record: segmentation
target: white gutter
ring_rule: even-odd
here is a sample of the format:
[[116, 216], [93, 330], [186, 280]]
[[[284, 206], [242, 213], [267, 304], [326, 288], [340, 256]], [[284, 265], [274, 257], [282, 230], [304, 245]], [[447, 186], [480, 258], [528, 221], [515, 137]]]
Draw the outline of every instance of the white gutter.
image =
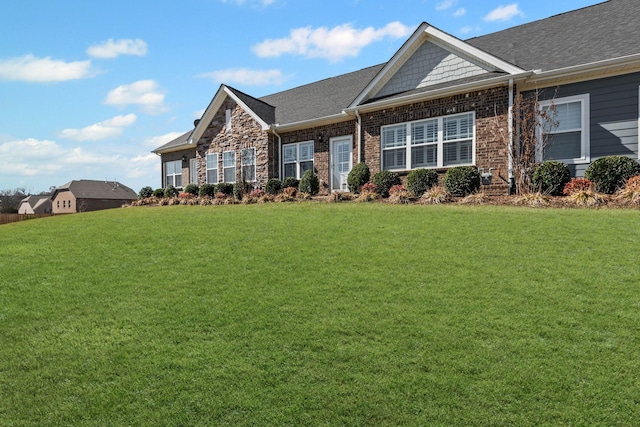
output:
[[335, 123], [341, 121], [346, 121], [350, 119], [350, 115], [343, 111], [341, 113], [323, 117], [306, 120], [290, 123], [283, 125], [275, 124], [271, 126], [271, 129], [277, 128], [281, 132], [285, 132], [312, 127], [321, 126], [321, 125]]
[[273, 133], [278, 139], [278, 166], [279, 164], [278, 171], [278, 179], [282, 180], [282, 171], [283, 167], [282, 154], [282, 141], [281, 137], [277, 132], [275, 128], [275, 125], [271, 125], [271, 130]]
[[362, 160], [361, 155], [361, 145], [362, 147], [361, 138], [361, 117], [357, 109], [354, 112], [357, 118], [357, 124], [356, 129], [357, 127], [356, 141], [358, 145], [357, 148], [357, 163], [361, 163]]
[[514, 93], [514, 84], [513, 79], [509, 79], [509, 89], [508, 124], [508, 142], [509, 146], [508, 151], [508, 170], [509, 186], [511, 187], [512, 180], [514, 179], [513, 168], [513, 147], [514, 143], [513, 136], [513, 115]]

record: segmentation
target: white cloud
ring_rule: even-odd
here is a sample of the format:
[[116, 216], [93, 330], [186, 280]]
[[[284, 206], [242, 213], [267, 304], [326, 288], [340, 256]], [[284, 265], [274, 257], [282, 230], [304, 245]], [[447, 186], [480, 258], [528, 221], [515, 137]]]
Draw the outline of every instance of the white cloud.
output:
[[480, 27], [475, 26], [465, 26], [459, 30], [460, 33], [465, 35], [473, 32], [477, 32], [480, 31]]
[[0, 79], [4, 80], [15, 81], [35, 82], [39, 83], [46, 82], [56, 82], [88, 78], [93, 77], [96, 73], [91, 69], [91, 60], [68, 62], [51, 59], [50, 57], [42, 58], [37, 58], [30, 54], [20, 57], [5, 59], [0, 59]]
[[158, 174], [160, 161], [158, 156], [152, 153], [151, 154], [139, 155], [134, 157], [127, 162], [128, 164], [126, 175], [127, 178], [138, 178], [157, 175]]
[[252, 5], [256, 5], [264, 7], [269, 6], [275, 3], [277, 1], [275, 0], [251, 0], [247, 3], [247, 0], [222, 0], [222, 3], [232, 3], [241, 6], [248, 3]]
[[219, 70], [199, 75], [199, 77], [210, 78], [216, 82], [223, 83], [249, 85], [255, 86], [272, 85], [279, 85], [283, 83], [285, 78], [280, 70], [253, 70], [245, 68], [228, 68], [230, 69]]
[[442, 1], [436, 5], [436, 10], [446, 10], [454, 6], [457, 2], [457, 0], [444, 0]]
[[507, 21], [511, 19], [516, 16], [525, 17], [524, 13], [520, 10], [518, 4], [514, 3], [509, 5], [500, 6], [495, 9], [488, 14], [482, 19], [489, 22], [500, 21]]
[[252, 47], [253, 51], [260, 57], [279, 57], [285, 54], [298, 55], [310, 58], [325, 58], [333, 62], [341, 60], [349, 56], [353, 57], [358, 55], [361, 49], [370, 44], [386, 38], [404, 38], [413, 30], [397, 21], [388, 24], [382, 28], [378, 29], [371, 27], [360, 29], [353, 28], [351, 24], [345, 24], [329, 29], [325, 27], [315, 28], [308, 27], [294, 29], [290, 31], [289, 37], [277, 39], [268, 39]]
[[59, 133], [59, 137], [76, 141], [93, 141], [102, 140], [119, 137], [123, 133], [123, 128], [132, 125], [137, 120], [137, 116], [134, 114], [128, 114], [114, 117], [110, 119], [91, 125], [81, 129], [65, 129]]
[[160, 114], [169, 110], [164, 103], [165, 95], [160, 92], [159, 85], [154, 80], [141, 80], [131, 84], [119, 86], [109, 92], [104, 102], [106, 104], [121, 107], [133, 104], [139, 105], [143, 112], [150, 114]]
[[171, 132], [166, 134], [152, 137], [148, 138], [143, 141], [143, 145], [146, 147], [155, 148], [159, 147], [181, 136], [185, 132]]
[[90, 46], [87, 50], [88, 55], [95, 58], [108, 59], [115, 58], [121, 55], [127, 55], [144, 56], [147, 52], [147, 43], [140, 39], [121, 39], [117, 40], [109, 39], [107, 41]]
[[458, 8], [453, 14], [454, 17], [460, 17], [465, 15], [467, 11], [466, 10], [465, 8]]

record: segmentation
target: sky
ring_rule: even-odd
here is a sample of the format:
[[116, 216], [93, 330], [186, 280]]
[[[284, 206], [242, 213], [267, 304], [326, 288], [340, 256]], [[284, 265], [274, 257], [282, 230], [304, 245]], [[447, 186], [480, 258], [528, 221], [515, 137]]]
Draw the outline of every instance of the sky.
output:
[[193, 128], [193, 121], [201, 116], [222, 82], [256, 97], [263, 96], [388, 61], [422, 21], [463, 40], [599, 3], [601, 0], [505, 0], [399, 0], [393, 1], [341, 0], [0, 0], [0, 179], [0, 190], [23, 188], [34, 194], [77, 179], [116, 180], [138, 192], [143, 186], [161, 187], [160, 157], [150, 151]]

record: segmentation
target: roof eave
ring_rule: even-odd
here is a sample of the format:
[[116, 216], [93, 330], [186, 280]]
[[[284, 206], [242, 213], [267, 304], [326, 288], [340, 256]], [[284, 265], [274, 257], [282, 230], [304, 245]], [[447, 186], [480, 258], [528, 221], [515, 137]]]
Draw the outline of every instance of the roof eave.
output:
[[188, 143], [186, 143], [163, 149], [157, 149], [152, 151], [152, 153], [158, 154], [158, 155], [171, 153], [184, 150], [191, 149], [195, 147], [196, 146], [192, 143], [186, 142]]
[[285, 132], [321, 126], [334, 123], [339, 123], [353, 119], [349, 114], [344, 111], [343, 112], [336, 114], [323, 117], [306, 120], [285, 124], [275, 124], [270, 127], [270, 129], [274, 129], [278, 132]]

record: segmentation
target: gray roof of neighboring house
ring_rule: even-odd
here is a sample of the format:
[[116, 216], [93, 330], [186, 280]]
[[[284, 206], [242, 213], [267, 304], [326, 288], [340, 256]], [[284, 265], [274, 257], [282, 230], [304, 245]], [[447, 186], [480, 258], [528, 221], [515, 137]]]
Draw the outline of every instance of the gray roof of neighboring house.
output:
[[43, 214], [46, 209], [51, 207], [50, 193], [45, 195], [31, 195], [21, 200], [20, 205], [24, 203], [28, 203], [34, 212], [41, 213], [37, 211], [42, 211]]
[[610, 0], [605, 2], [561, 14], [494, 33], [466, 40], [465, 42], [526, 70], [540, 69], [544, 71], [553, 70], [636, 54], [640, 52], [640, 27], [638, 17], [640, 13], [640, 2], [636, 0]]
[[132, 189], [117, 182], [100, 181], [90, 180], [73, 180], [55, 189], [52, 195], [53, 200], [59, 192], [70, 191], [78, 199], [90, 199], [113, 200], [132, 200], [137, 199], [137, 195]]

